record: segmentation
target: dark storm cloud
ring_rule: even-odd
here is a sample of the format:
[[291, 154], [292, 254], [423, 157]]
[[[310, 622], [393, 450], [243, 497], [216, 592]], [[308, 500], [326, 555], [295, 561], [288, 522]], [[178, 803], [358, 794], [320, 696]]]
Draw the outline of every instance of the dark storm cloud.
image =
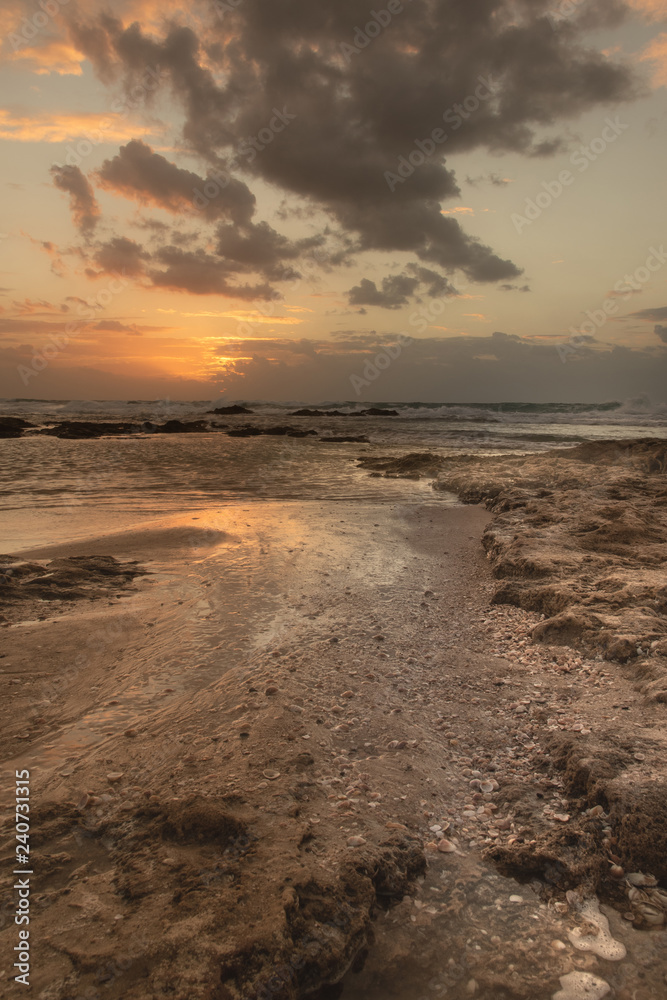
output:
[[419, 279], [403, 275], [396, 275], [383, 278], [381, 289], [378, 289], [374, 281], [363, 278], [358, 286], [352, 288], [347, 292], [349, 305], [362, 305], [377, 306], [387, 309], [397, 309], [407, 304], [419, 285]]
[[422, 285], [426, 286], [426, 294], [431, 297], [451, 295], [456, 294], [456, 289], [441, 275], [429, 269], [411, 263], [407, 268], [410, 274], [391, 275], [382, 279], [381, 287], [379, 289], [375, 282], [366, 278], [361, 280], [359, 285], [352, 288], [347, 292], [349, 305], [374, 306], [387, 309], [397, 309], [408, 304], [411, 299], [417, 296], [418, 291]]
[[[72, 20], [73, 39], [105, 80], [117, 73], [128, 87], [150, 66], [166, 74], [174, 96], [185, 111], [184, 140], [212, 168], [224, 169], [227, 163], [323, 210], [354, 240], [359, 250], [404, 251], [447, 272], [459, 269], [475, 281], [512, 281], [521, 269], [465, 233], [456, 220], [440, 216], [440, 202], [459, 193], [449, 156], [474, 149], [548, 156], [563, 145], [558, 125], [597, 106], [628, 100], [639, 92], [630, 68], [588, 46], [576, 17], [554, 25], [548, 18], [554, 0], [413, 0], [405, 3], [382, 30], [364, 31], [374, 18], [365, 0], [246, 0], [219, 19], [212, 3], [195, 4], [190, 13], [202, 19], [199, 31], [168, 22], [162, 37], [148, 36], [136, 22], [127, 28], [108, 14], [95, 25]], [[384, 177], [440, 127], [448, 137], [391, 191]], [[585, 28], [607, 25], [624, 14], [621, 4], [586, 3]], [[171, 173], [161, 164], [166, 186], [184, 180], [175, 166]], [[270, 133], [278, 119], [283, 126]]]
[[153, 256], [153, 261], [162, 266], [148, 268], [147, 274], [153, 286], [178, 291], [185, 291], [198, 295], [214, 294], [248, 300], [271, 300], [278, 297], [278, 293], [267, 283], [251, 285], [235, 285], [228, 280], [233, 268], [226, 268], [223, 262], [202, 250], [186, 251], [176, 247], [170, 246], [163, 248]]
[[70, 208], [75, 226], [86, 237], [90, 236], [95, 229], [101, 213], [92, 187], [86, 177], [77, 166], [66, 165], [60, 166], [55, 165], [50, 170], [55, 186], [60, 190], [69, 194]]
[[659, 338], [662, 342], [667, 344], [667, 326], [657, 324], [654, 329], [654, 332]]
[[285, 262], [295, 260], [304, 254], [319, 247], [323, 240], [319, 237], [313, 237], [294, 242], [281, 235], [265, 222], [243, 226], [221, 225], [217, 231], [217, 253], [222, 257], [240, 266], [245, 265], [248, 270], [254, 270], [263, 274], [270, 280], [293, 280], [299, 277], [299, 272]]
[[112, 274], [120, 273], [135, 277], [142, 275], [145, 270], [145, 263], [150, 255], [136, 242], [126, 237], [115, 237], [107, 242], [99, 245], [94, 256], [94, 263], [101, 273]]
[[[255, 212], [256, 199], [245, 183], [222, 172], [220, 183], [212, 182], [191, 171], [180, 168], [139, 140], [133, 140], [121, 148], [115, 157], [105, 160], [97, 174], [101, 186], [144, 204], [153, 204], [174, 213], [186, 212], [197, 213], [201, 211], [207, 219], [228, 218], [239, 224], [248, 223]], [[209, 183], [214, 194], [210, 199], [203, 192]]]

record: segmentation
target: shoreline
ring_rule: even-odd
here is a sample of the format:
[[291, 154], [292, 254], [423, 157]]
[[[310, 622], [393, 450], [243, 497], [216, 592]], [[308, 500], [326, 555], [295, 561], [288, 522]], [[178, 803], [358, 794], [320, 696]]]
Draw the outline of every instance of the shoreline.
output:
[[[498, 588], [479, 538], [502, 536], [504, 517], [525, 518], [525, 506], [493, 514], [480, 507], [388, 506], [330, 503], [299, 517], [298, 504], [263, 511], [261, 526], [226, 531], [211, 524], [194, 559], [190, 524], [187, 574], [176, 536], [163, 537], [162, 551], [142, 551], [116, 537], [107, 555], [142, 560], [137, 592], [113, 605], [74, 603], [56, 620], [2, 629], [3, 681], [24, 678], [11, 710], [52, 726], [48, 749], [40, 732], [3, 748], [7, 766], [32, 758], [38, 769], [31, 783], [41, 886], [34, 932], [42, 953], [32, 981], [45, 1000], [101, 988], [108, 997], [162, 997], [169, 981], [175, 998], [295, 998], [339, 980], [371, 947], [364, 971], [347, 973], [343, 997], [387, 995], [407, 976], [449, 975], [451, 996], [545, 996], [557, 991], [560, 977], [590, 971], [637, 1000], [658, 999], [665, 924], [646, 929], [639, 907], [628, 901], [625, 880], [609, 876], [620, 817], [598, 807], [620, 782], [642, 791], [666, 761], [663, 703], [636, 692], [636, 663], [618, 666], [569, 647], [531, 643], [544, 611], [491, 602]], [[596, 893], [627, 958], [614, 962], [573, 945], [570, 934], [598, 919], [586, 907]], [[46, 656], [67, 682], [41, 710], [26, 678]], [[93, 622], [105, 637], [82, 671], [66, 672]], [[244, 627], [234, 626], [228, 592], [242, 609], [263, 581], [266, 598]], [[74, 748], [92, 717], [101, 738]], [[496, 930], [485, 939], [474, 929], [482, 918]], [[647, 860], [647, 847], [633, 846], [629, 859]], [[451, 469], [440, 481], [450, 490], [457, 480]], [[485, 893], [491, 886], [497, 898], [490, 915]]]

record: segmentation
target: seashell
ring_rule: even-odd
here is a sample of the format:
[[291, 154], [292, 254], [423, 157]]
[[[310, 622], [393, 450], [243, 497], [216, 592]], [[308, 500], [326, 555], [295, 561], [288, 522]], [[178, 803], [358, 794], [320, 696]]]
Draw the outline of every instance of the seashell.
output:
[[280, 772], [273, 770], [266, 770], [262, 772], [264, 777], [270, 780], [275, 780], [280, 777]]
[[652, 887], [657, 886], [658, 881], [653, 875], [637, 872], [626, 874], [626, 879], [632, 886], [641, 887]]
[[652, 926], [658, 926], [664, 924], [665, 920], [665, 914], [661, 907], [644, 902], [638, 902], [633, 908], [636, 916], [640, 918], [646, 924]]
[[610, 874], [613, 878], [618, 879], [622, 878], [624, 875], [624, 869], [620, 866], [615, 864], [611, 865]]
[[437, 846], [438, 850], [442, 853], [452, 853], [456, 852], [457, 848], [450, 840], [444, 838], [439, 841]]
[[660, 889], [650, 889], [647, 894], [649, 896], [650, 902], [667, 910], [667, 892]]
[[110, 783], [119, 783], [124, 776], [124, 772], [111, 772], [106, 775], [107, 779]]
[[486, 793], [490, 793], [495, 790], [494, 783], [497, 788], [497, 784], [491, 781], [488, 780], [480, 782], [479, 787], [482, 792]]
[[348, 846], [353, 847], [359, 847], [365, 845], [366, 841], [363, 837], [359, 836], [351, 836], [347, 841]]
[[83, 793], [79, 800], [77, 804], [77, 809], [81, 810], [85, 809], [90, 802], [90, 797], [88, 793]]

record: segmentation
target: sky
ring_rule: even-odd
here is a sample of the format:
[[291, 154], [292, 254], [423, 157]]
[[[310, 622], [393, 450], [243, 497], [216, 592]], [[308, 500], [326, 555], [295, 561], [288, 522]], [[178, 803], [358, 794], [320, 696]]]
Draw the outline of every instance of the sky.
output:
[[110, 4], [64, 0], [6, 0], [0, 13], [2, 208], [0, 227], [0, 397], [11, 398], [487, 402], [572, 402], [667, 398], [667, 0], [377, 0], [224, 0], [119, 0]]

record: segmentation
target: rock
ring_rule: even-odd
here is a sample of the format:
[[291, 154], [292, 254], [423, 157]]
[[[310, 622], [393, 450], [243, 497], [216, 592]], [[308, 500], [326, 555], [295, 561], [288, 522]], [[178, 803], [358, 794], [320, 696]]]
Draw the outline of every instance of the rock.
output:
[[248, 437], [261, 436], [262, 432], [258, 427], [248, 427], [238, 428], [227, 431], [228, 436], [233, 437]]
[[36, 426], [20, 418], [12, 417], [0, 417], [0, 438], [17, 438], [22, 436], [24, 429]]
[[369, 408], [354, 412], [349, 416], [364, 416], [395, 417], [399, 416], [398, 411], [385, 409], [376, 407]]
[[218, 415], [251, 415], [255, 412], [241, 405], [235, 404], [234, 405], [217, 408], [207, 412]]
[[337, 410], [333, 410], [325, 411], [318, 409], [302, 408], [289, 415], [294, 416], [321, 417], [335, 416], [337, 417], [349, 415]]

